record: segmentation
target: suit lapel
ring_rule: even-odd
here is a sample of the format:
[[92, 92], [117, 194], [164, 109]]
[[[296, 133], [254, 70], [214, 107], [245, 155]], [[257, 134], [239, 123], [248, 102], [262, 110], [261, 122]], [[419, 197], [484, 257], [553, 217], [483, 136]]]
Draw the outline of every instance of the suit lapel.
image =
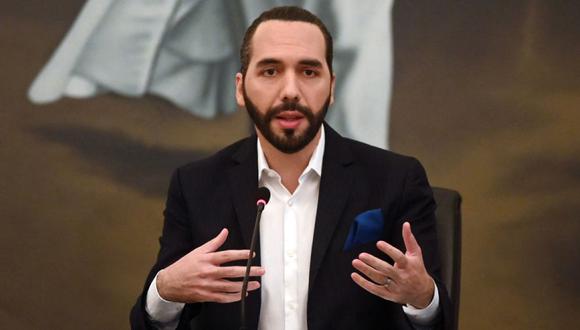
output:
[[[253, 136], [243, 142], [239, 149], [232, 157], [234, 164], [227, 172], [229, 182], [232, 193], [232, 199], [242, 237], [244, 248], [249, 249], [251, 241], [252, 232], [254, 225], [257, 208], [255, 199], [258, 185], [257, 162], [257, 137]], [[251, 328], [257, 328], [258, 324], [261, 305], [261, 295], [259, 294], [251, 294], [246, 298], [247, 310], [246, 309], [248, 323]], [[256, 245], [256, 255], [253, 261], [252, 265], [260, 265], [260, 239], [258, 234]]]
[[244, 142], [233, 156], [234, 166], [227, 172], [231, 190], [234, 208], [236, 213], [245, 247], [249, 248], [252, 232], [254, 225], [256, 210], [255, 201], [255, 197], [258, 185], [257, 164], [256, 136], [253, 136]]
[[342, 214], [347, 204], [348, 199], [353, 178], [353, 171], [350, 165], [353, 160], [351, 152], [345, 144], [342, 137], [327, 125], [325, 125], [326, 142], [323, 162], [322, 173], [319, 192], [319, 197], [313, 241], [311, 256], [310, 273], [309, 283], [313, 285], [317, 274], [328, 248]]

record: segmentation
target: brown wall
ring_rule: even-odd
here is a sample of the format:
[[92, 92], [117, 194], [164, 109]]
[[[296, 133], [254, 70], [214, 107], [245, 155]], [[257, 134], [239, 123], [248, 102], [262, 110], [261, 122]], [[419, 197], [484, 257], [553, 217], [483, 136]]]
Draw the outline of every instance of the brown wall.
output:
[[[580, 250], [576, 241], [580, 235], [580, 57], [580, 3], [573, 1], [452, 1], [398, 1], [395, 8], [395, 87], [392, 106], [391, 149], [416, 156], [426, 165], [432, 184], [458, 189], [464, 197], [464, 236], [461, 329], [544, 329], [577, 328], [580, 324], [574, 314], [579, 303]], [[155, 98], [137, 100], [107, 95], [84, 101], [66, 99], [47, 106], [33, 106], [24, 98], [28, 86], [72, 23], [83, 1], [62, 0], [57, 3], [38, 0], [0, 3], [0, 174], [0, 261], [0, 329], [127, 329], [128, 314], [155, 256], [166, 187], [172, 168], [211, 152], [246, 134], [248, 125], [244, 113], [211, 121], [197, 119]]]

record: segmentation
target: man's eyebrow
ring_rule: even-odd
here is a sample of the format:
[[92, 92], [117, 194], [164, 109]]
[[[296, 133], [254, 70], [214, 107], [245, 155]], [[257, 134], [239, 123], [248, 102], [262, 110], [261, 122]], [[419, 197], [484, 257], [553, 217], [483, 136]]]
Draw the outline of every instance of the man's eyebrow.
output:
[[265, 58], [257, 62], [256, 66], [260, 67], [261, 66], [269, 65], [274, 64], [280, 64], [281, 62], [281, 61], [274, 58]]
[[321, 67], [323, 66], [321, 62], [319, 60], [313, 59], [305, 59], [299, 61], [299, 64], [306, 66], [313, 67]]
[[[259, 67], [269, 65], [273, 65], [271, 64], [277, 65], [282, 63], [282, 61], [274, 58], [264, 58], [257, 62], [256, 66]], [[315, 67], [323, 67], [322, 63], [318, 60], [314, 59], [304, 59], [299, 61], [299, 64], [304, 66]]]

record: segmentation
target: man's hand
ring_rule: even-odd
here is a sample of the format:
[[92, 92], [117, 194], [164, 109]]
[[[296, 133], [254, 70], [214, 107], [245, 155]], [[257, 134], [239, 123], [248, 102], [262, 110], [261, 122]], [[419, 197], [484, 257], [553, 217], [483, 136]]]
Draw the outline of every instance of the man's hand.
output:
[[[160, 271], [157, 276], [157, 287], [159, 294], [163, 299], [175, 302], [191, 303], [200, 302], [209, 302], [228, 303], [241, 300], [242, 281], [229, 281], [227, 278], [243, 278], [245, 271], [245, 266], [219, 266], [222, 264], [233, 261], [249, 259], [249, 250], [229, 250], [216, 252], [219, 247], [223, 245], [228, 235], [227, 229], [223, 229], [216, 237], [192, 251], [168, 267]], [[261, 276], [266, 272], [262, 267], [252, 266], [250, 272], [250, 276]], [[259, 281], [249, 281], [248, 286], [248, 291], [257, 290], [260, 286]]]
[[423, 262], [421, 249], [412, 233], [410, 223], [404, 222], [402, 233], [407, 252], [403, 254], [400, 250], [383, 241], [377, 242], [377, 247], [394, 260], [394, 266], [367, 253], [361, 253], [358, 259], [353, 260], [352, 265], [372, 281], [366, 279], [357, 273], [352, 273], [351, 278], [360, 286], [371, 293], [384, 299], [403, 304], [409, 304], [417, 308], [426, 308], [433, 298], [435, 287], [432, 279], [427, 272]]

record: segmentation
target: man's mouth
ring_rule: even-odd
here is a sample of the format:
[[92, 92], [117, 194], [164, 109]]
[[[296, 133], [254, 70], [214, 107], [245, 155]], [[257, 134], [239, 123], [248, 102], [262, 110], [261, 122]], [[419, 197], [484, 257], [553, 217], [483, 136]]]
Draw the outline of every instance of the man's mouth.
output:
[[276, 120], [283, 129], [293, 129], [297, 128], [305, 117], [301, 112], [297, 111], [284, 111], [274, 117]]

